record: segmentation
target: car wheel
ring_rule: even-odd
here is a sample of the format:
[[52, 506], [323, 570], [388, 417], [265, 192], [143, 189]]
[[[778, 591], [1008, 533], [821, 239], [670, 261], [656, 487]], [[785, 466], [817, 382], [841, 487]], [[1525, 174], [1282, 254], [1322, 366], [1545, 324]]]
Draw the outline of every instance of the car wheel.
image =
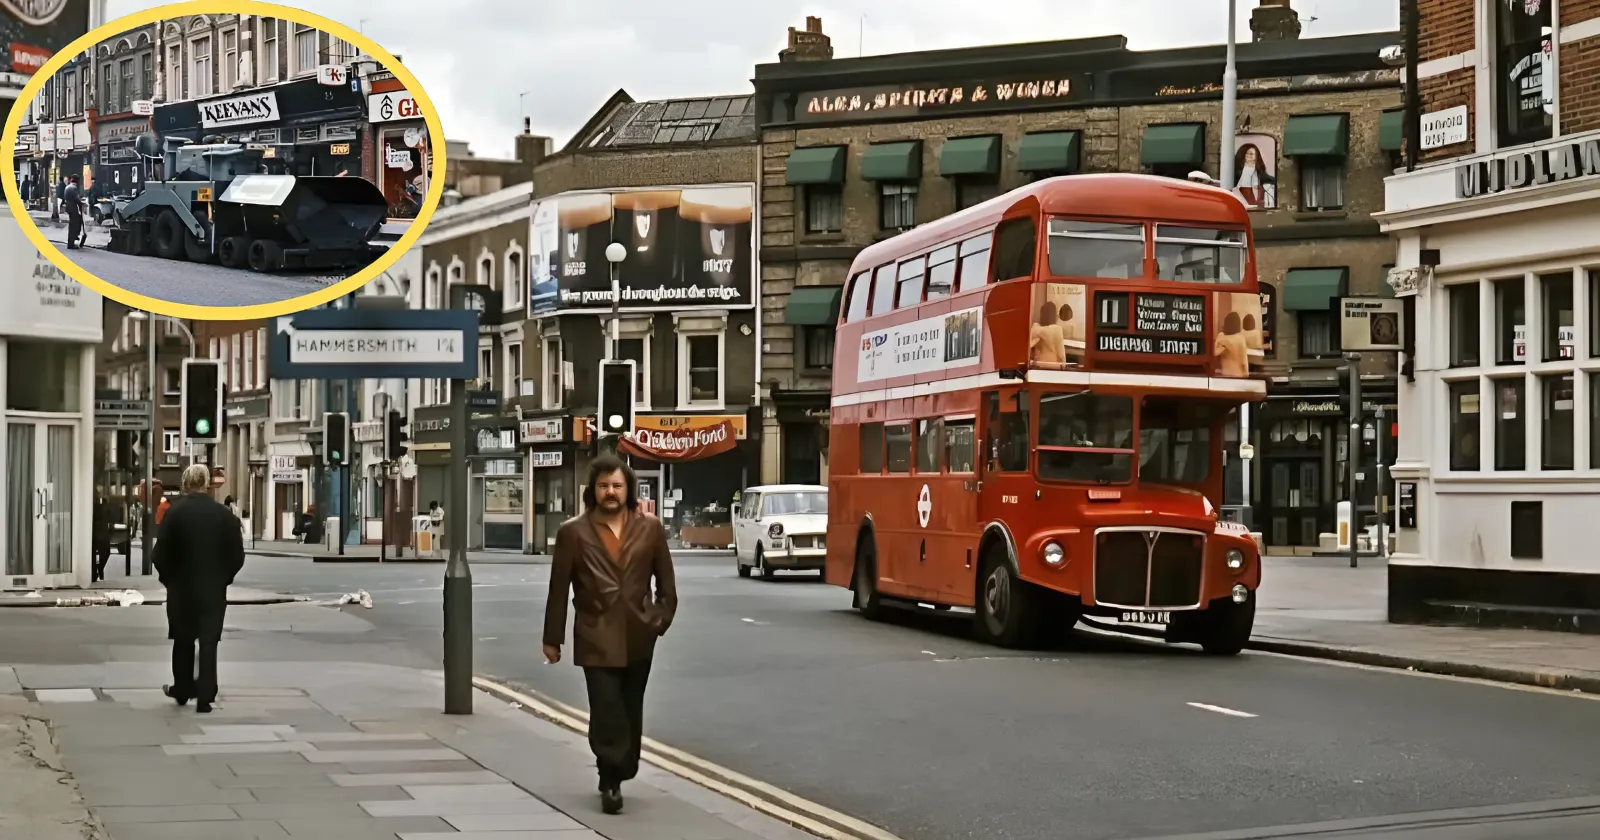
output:
[[772, 580], [775, 576], [775, 571], [769, 567], [765, 560], [763, 549], [758, 546], [756, 550], [755, 561], [757, 569], [759, 569], [760, 575], [764, 580]]

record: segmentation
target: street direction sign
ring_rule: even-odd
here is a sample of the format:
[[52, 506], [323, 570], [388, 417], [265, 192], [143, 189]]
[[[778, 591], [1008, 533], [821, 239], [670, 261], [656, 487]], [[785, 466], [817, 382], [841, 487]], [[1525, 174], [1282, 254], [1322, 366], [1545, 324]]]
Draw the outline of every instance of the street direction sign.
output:
[[136, 431], [148, 431], [151, 427], [150, 421], [151, 403], [146, 400], [109, 399], [111, 400], [95, 400], [95, 428], [101, 430]]
[[269, 336], [269, 376], [274, 379], [299, 380], [409, 378], [472, 379], [478, 376], [478, 312], [458, 310], [397, 311], [353, 309], [318, 309], [276, 318]]

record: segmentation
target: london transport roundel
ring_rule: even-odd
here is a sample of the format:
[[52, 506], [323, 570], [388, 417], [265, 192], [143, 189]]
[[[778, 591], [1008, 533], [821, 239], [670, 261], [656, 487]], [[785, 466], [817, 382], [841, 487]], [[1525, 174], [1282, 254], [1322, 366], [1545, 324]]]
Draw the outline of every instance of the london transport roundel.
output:
[[929, 486], [924, 484], [921, 489], [917, 503], [917, 510], [920, 527], [925, 528], [927, 527], [931, 517], [932, 508], [931, 493]]

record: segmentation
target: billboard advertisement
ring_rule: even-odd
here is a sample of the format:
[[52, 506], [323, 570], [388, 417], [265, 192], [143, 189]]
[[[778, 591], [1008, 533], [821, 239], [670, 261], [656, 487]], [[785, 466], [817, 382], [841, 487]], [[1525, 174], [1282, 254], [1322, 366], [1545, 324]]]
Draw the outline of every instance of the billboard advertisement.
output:
[[91, 0], [0, 0], [0, 45], [9, 45], [4, 64], [0, 69], [0, 97], [14, 98], [29, 81], [32, 75], [54, 54], [89, 31]]
[[529, 314], [537, 316], [562, 311], [604, 310], [612, 307], [611, 270], [605, 251], [613, 241], [626, 247], [626, 256], [618, 268], [621, 309], [633, 311], [676, 310], [691, 308], [750, 308], [755, 305], [754, 214], [755, 186], [751, 183], [673, 188], [648, 188], [562, 194], [537, 202], [531, 224], [532, 257], [529, 261]]

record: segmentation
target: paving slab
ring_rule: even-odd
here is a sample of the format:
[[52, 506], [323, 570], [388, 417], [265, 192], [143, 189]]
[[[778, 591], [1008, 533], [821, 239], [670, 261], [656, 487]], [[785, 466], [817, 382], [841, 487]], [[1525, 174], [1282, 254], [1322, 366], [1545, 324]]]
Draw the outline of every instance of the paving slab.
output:
[[485, 832], [587, 830], [584, 826], [564, 814], [550, 812], [549, 814], [448, 816], [443, 819], [459, 832]]
[[99, 808], [96, 813], [106, 824], [129, 823], [173, 823], [218, 820], [235, 820], [240, 817], [229, 805], [214, 804], [208, 805], [164, 806], [124, 806]]
[[211, 821], [123, 824], [116, 827], [112, 840], [278, 840], [289, 836], [282, 826], [272, 821]]
[[532, 798], [528, 793], [515, 785], [507, 783], [498, 784], [428, 785], [404, 786], [403, 790], [415, 800], [463, 803], [513, 801], [527, 800]]
[[418, 817], [379, 818], [364, 817], [351, 819], [298, 817], [278, 820], [279, 824], [296, 840], [393, 840], [399, 835], [405, 833], [448, 833], [452, 826], [438, 817], [424, 816]]
[[[250, 820], [276, 820], [299, 818], [334, 819], [360, 819], [366, 815], [355, 802], [335, 801], [305, 801], [292, 799], [285, 801], [264, 801], [237, 804], [231, 807], [239, 818]], [[276, 792], [282, 789], [265, 789]]]
[[500, 784], [506, 781], [501, 777], [489, 771], [460, 771], [450, 772], [387, 773], [381, 774], [335, 774], [328, 776], [333, 784], [348, 787], [364, 787], [394, 785], [406, 786], [415, 785], [455, 785]]

